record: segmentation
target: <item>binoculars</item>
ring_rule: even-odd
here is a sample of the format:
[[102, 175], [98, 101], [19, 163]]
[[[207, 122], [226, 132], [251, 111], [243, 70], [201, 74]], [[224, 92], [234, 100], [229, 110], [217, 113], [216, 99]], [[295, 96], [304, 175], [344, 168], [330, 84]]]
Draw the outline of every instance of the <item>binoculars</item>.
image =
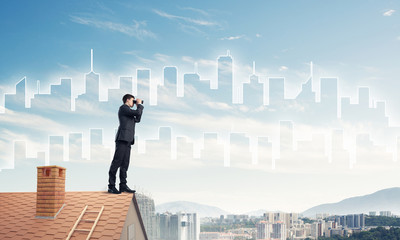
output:
[[[133, 103], [136, 104], [138, 102], [135, 100], [133, 100]], [[144, 100], [141, 100], [141, 104], [144, 104]]]

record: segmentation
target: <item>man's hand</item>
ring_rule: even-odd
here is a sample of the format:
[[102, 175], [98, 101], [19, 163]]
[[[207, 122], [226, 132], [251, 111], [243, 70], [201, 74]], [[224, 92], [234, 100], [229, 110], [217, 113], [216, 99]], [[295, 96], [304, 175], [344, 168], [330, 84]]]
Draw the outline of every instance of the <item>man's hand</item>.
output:
[[141, 104], [142, 104], [142, 100], [138, 98], [137, 100], [136, 98], [136, 105]]

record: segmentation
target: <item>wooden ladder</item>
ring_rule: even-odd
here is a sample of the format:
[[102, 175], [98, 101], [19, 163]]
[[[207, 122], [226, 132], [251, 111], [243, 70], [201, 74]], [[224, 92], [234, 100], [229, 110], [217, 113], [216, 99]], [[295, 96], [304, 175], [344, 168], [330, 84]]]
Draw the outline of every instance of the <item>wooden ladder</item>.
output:
[[[87, 236], [86, 240], [89, 240], [97, 224], [104, 209], [104, 205], [100, 210], [101, 211], [87, 211], [88, 205], [86, 205], [79, 217], [75, 223], [66, 239], [67, 240], [69, 240], [72, 236], [75, 231], [84, 232], [88, 232], [88, 236]], [[88, 222], [93, 222], [93, 227], [92, 225], [91, 229], [78, 229], [76, 228], [81, 221]], [[91, 219], [82, 219], [85, 213], [98, 213], [97, 217], [95, 220]]]

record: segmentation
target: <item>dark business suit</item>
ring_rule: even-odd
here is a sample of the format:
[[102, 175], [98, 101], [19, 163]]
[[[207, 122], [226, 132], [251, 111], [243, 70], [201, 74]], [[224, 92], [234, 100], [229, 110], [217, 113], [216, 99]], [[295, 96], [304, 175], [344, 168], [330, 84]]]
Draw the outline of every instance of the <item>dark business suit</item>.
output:
[[141, 104], [137, 105], [137, 110], [132, 110], [128, 105], [124, 104], [119, 108], [118, 114], [119, 122], [119, 127], [115, 138], [116, 146], [114, 156], [109, 171], [109, 187], [115, 186], [116, 178], [116, 173], [119, 167], [120, 169], [120, 186], [126, 186], [127, 171], [129, 166], [130, 155], [131, 147], [134, 143], [135, 129], [135, 124], [140, 121], [143, 110], [144, 107]]

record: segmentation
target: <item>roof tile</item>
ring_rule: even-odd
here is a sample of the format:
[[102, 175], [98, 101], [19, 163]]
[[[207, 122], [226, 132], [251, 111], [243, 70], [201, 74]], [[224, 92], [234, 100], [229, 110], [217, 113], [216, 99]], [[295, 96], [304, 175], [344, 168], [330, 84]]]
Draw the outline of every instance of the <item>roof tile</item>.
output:
[[[36, 192], [29, 192], [27, 193], [0, 193], [0, 221], [2, 224], [0, 227], [0, 234], [3, 239], [65, 239], [71, 230], [85, 206], [88, 205], [88, 211], [99, 211], [103, 205], [104, 210], [92, 236], [95, 239], [119, 239], [129, 206], [132, 200], [132, 194], [125, 194], [115, 195], [102, 192], [66, 192], [65, 199], [65, 206], [55, 219], [43, 219], [35, 217], [36, 211]], [[83, 218], [90, 219], [95, 219], [98, 214], [88, 213]], [[87, 233], [79, 233], [75, 232], [73, 236], [79, 237], [83, 235], [87, 236]], [[87, 222], [79, 225], [86, 228], [92, 227]]]

